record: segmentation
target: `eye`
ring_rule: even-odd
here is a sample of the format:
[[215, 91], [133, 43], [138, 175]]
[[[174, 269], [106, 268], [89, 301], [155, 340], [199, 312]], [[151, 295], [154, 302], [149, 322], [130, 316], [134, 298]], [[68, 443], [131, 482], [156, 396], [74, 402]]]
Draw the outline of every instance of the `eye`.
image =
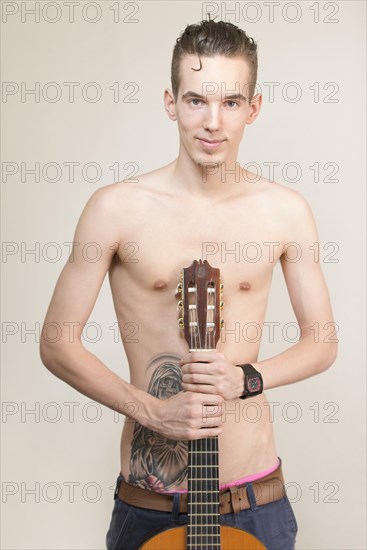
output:
[[[188, 103], [193, 105], [194, 106], [198, 106], [202, 101], [202, 100], [197, 98], [193, 98], [188, 100]], [[199, 102], [194, 104], [192, 102]]]
[[234, 106], [238, 106], [240, 105], [239, 102], [237, 102], [233, 100], [229, 100], [225, 102], [228, 104], [230, 103], [233, 104], [233, 108]]

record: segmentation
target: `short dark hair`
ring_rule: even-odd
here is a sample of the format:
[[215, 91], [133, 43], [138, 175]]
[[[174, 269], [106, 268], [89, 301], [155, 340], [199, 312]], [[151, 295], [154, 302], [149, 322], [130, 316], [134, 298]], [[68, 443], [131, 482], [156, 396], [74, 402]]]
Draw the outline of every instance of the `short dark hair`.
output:
[[257, 43], [241, 29], [235, 25], [229, 22], [221, 21], [208, 20], [202, 20], [200, 23], [188, 25], [176, 40], [173, 52], [171, 67], [171, 81], [173, 94], [176, 102], [180, 83], [180, 66], [182, 58], [188, 54], [199, 54], [200, 65], [199, 69], [191, 68], [194, 70], [200, 70], [202, 66], [201, 63], [200, 55], [205, 56], [223, 55], [229, 57], [241, 56], [248, 62], [250, 70], [250, 80], [248, 92], [248, 99], [252, 99], [255, 91], [256, 85], [258, 63], [257, 54]]

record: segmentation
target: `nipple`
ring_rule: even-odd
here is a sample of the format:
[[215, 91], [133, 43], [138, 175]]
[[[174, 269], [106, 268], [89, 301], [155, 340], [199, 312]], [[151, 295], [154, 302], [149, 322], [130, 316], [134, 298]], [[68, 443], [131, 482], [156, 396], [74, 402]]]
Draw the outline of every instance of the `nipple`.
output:
[[154, 283], [153, 288], [159, 290], [164, 288], [168, 285], [167, 284], [164, 280], [160, 279]]
[[242, 290], [249, 290], [251, 287], [250, 283], [249, 283], [246, 281], [239, 283], [239, 288]]

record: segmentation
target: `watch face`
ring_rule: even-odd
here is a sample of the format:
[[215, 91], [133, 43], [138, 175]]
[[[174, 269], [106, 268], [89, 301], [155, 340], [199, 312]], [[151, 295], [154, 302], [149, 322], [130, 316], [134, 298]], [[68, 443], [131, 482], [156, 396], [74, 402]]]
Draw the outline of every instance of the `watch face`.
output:
[[250, 393], [254, 393], [261, 390], [261, 380], [259, 376], [257, 375], [253, 375], [255, 376], [248, 376], [247, 380], [247, 384], [248, 392]]

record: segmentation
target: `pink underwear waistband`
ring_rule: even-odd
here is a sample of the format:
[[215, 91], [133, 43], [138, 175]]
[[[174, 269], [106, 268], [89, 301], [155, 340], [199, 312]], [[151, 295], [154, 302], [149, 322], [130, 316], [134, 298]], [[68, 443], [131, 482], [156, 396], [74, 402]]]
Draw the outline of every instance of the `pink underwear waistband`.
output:
[[247, 476], [236, 481], [228, 483], [220, 484], [220, 490], [225, 490], [231, 487], [238, 485], [242, 485], [247, 482], [251, 482], [259, 479], [268, 475], [273, 472], [279, 467], [280, 463], [280, 461], [278, 457], [276, 464], [270, 468], [259, 473]]
[[[278, 457], [276, 464], [270, 468], [259, 473], [247, 476], [233, 482], [220, 484], [219, 489], [221, 491], [237, 485], [239, 486], [245, 484], [243, 483], [252, 482], [268, 475], [273, 472], [280, 466], [280, 461]], [[177, 491], [161, 491], [166, 494], [171, 494], [175, 492], [180, 493], [187, 493], [187, 490], [181, 490]]]

